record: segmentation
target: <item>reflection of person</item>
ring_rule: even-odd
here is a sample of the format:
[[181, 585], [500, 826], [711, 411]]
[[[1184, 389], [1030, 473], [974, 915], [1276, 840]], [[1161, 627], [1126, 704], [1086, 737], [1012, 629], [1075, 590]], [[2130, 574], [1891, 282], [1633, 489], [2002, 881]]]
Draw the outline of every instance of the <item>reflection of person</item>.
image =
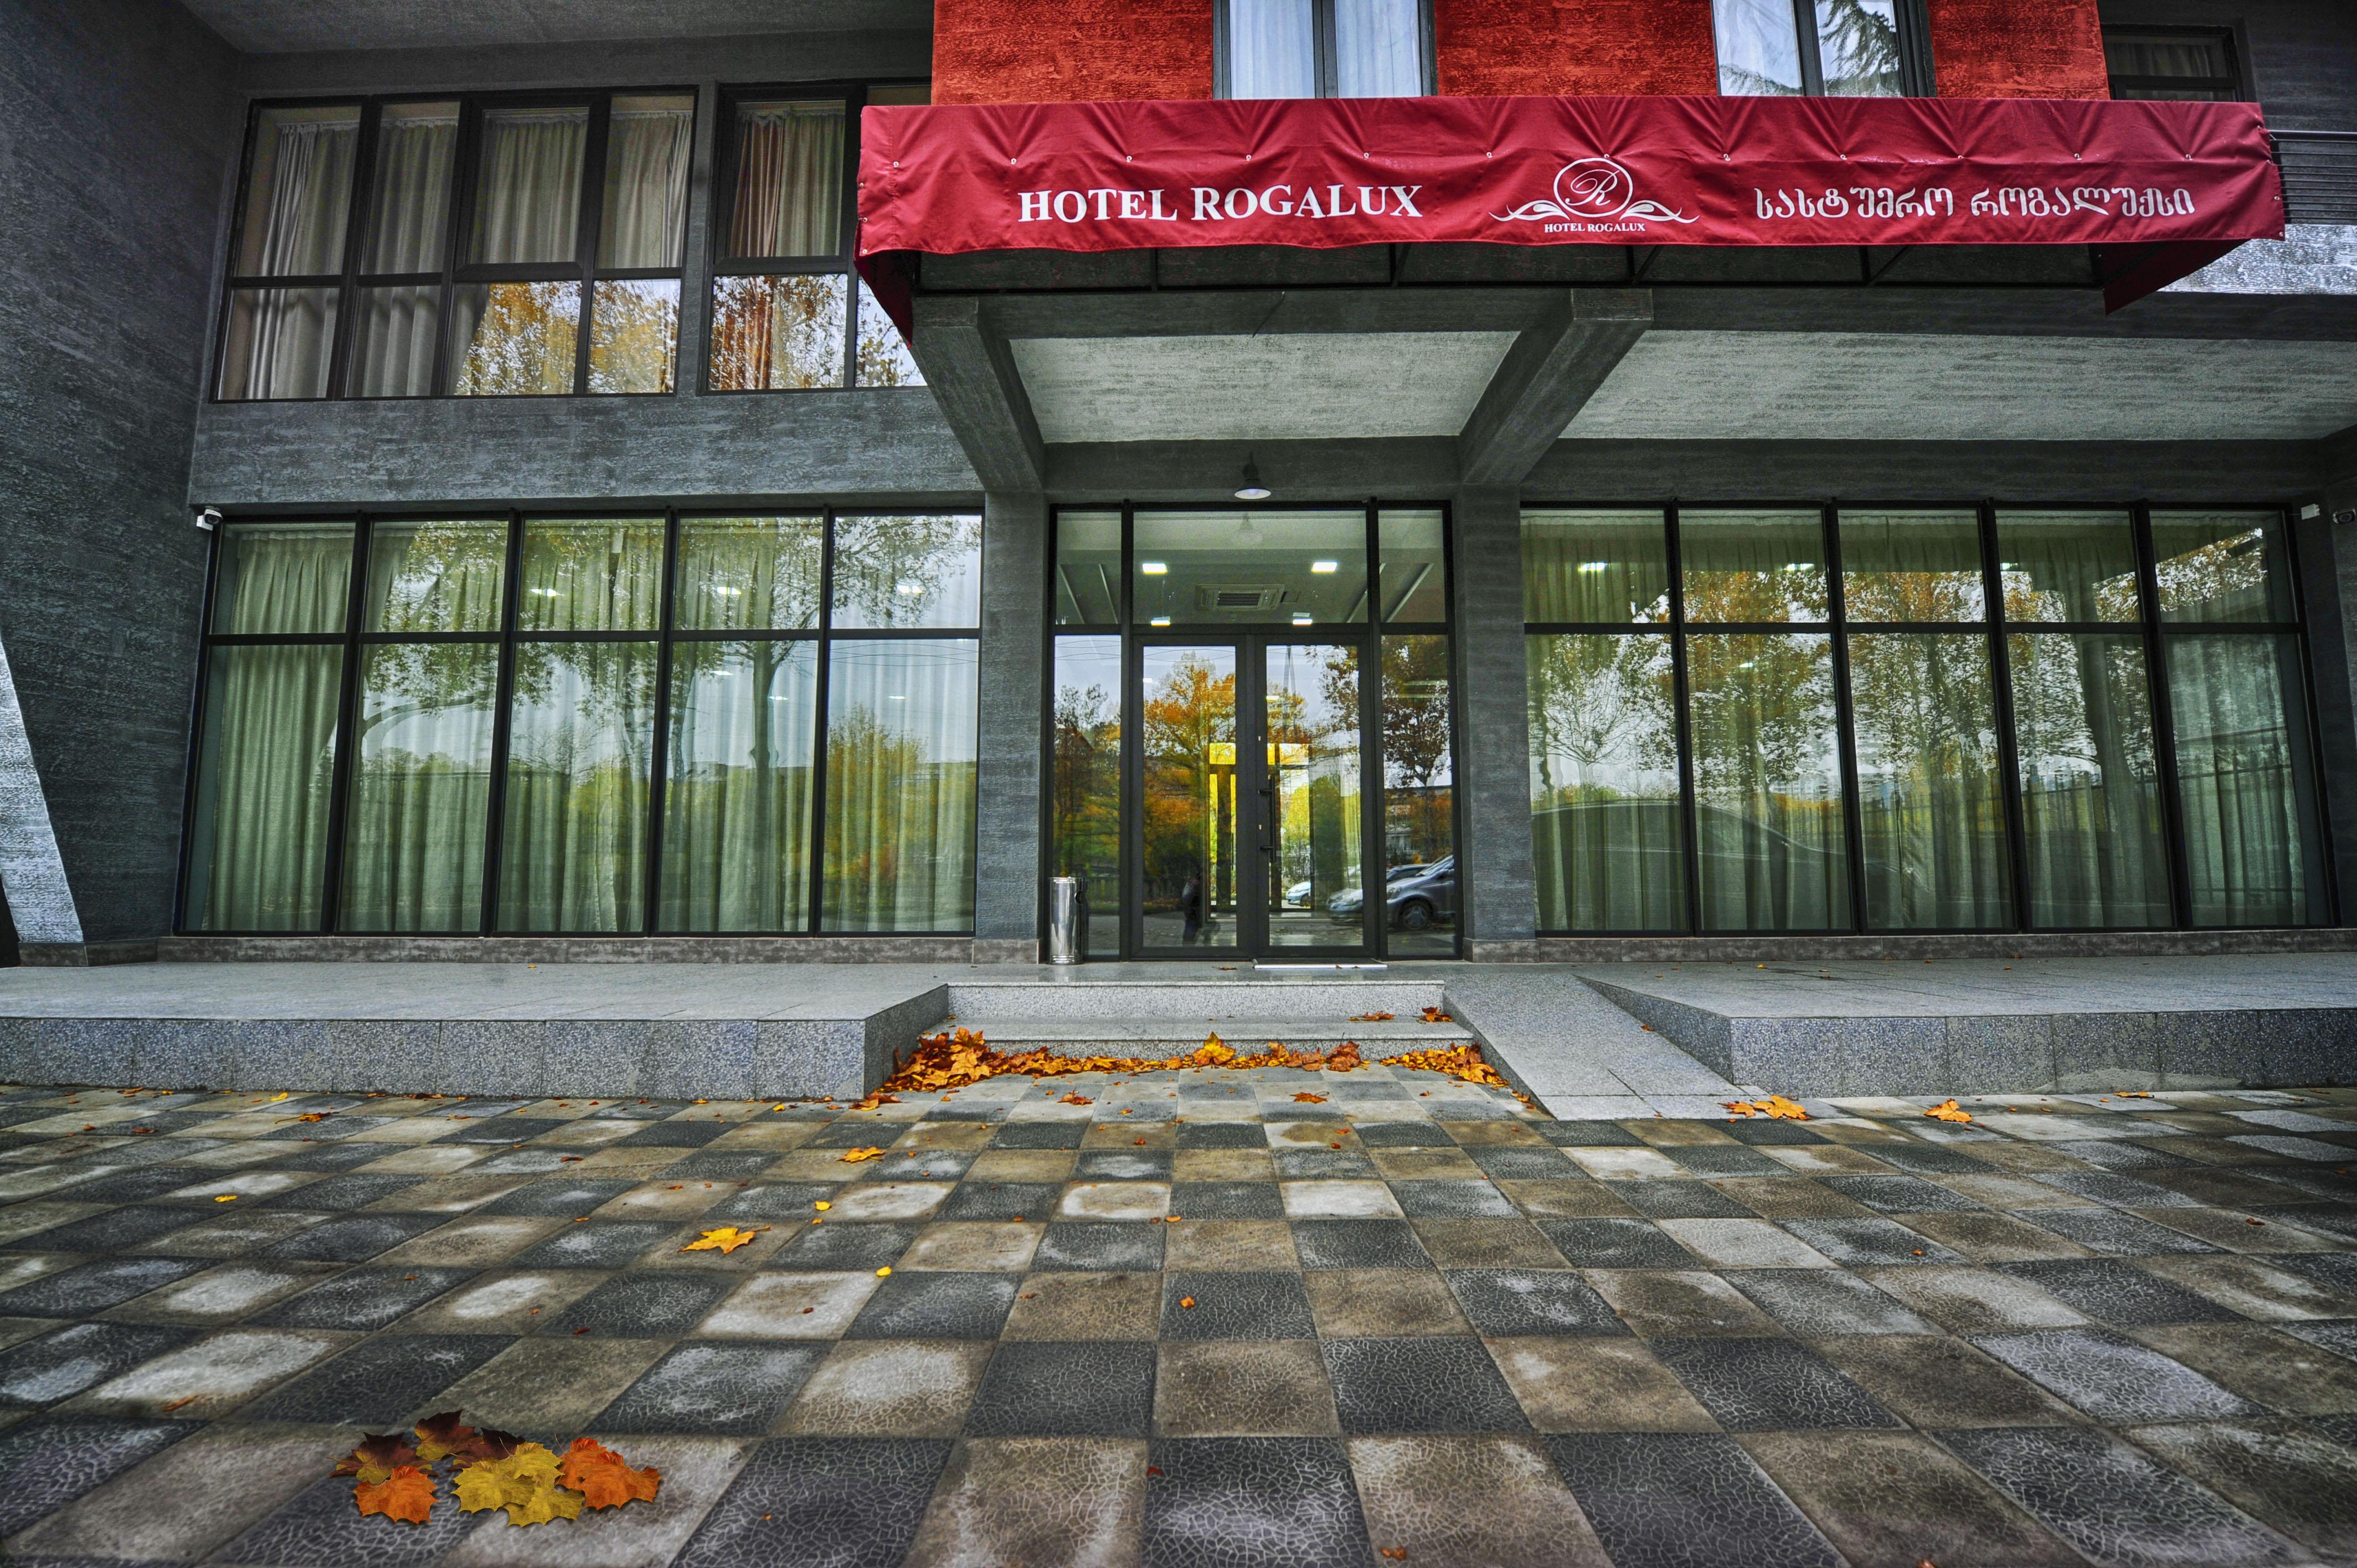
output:
[[1202, 927], [1204, 887], [1200, 867], [1190, 866], [1186, 882], [1179, 896], [1179, 908], [1183, 921], [1182, 944], [1192, 944], [1198, 941]]

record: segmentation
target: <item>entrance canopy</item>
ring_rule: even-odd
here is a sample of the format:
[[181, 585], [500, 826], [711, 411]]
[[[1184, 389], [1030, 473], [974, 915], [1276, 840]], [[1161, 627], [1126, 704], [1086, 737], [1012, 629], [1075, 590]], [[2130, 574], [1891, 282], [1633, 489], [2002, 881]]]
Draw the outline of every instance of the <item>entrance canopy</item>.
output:
[[869, 108], [863, 112], [858, 267], [905, 334], [917, 256], [1017, 250], [1082, 252], [1255, 245], [1327, 248], [1437, 242], [1721, 246], [2093, 245], [2113, 309], [2194, 270], [2246, 240], [2283, 236], [2280, 179], [2256, 105], [2155, 102], [1644, 96], [1193, 101]]

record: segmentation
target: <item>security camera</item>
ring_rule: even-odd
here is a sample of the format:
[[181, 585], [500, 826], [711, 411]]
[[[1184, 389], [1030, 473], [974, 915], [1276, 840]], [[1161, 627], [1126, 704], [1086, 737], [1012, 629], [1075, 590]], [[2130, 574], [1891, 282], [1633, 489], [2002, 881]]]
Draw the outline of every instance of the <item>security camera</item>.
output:
[[2357, 509], [2343, 508], [2335, 511], [2332, 518], [2336, 524], [2345, 525], [2357, 523]]
[[197, 512], [196, 526], [204, 531], [210, 532], [215, 531], [223, 520], [223, 514], [216, 508], [208, 506]]

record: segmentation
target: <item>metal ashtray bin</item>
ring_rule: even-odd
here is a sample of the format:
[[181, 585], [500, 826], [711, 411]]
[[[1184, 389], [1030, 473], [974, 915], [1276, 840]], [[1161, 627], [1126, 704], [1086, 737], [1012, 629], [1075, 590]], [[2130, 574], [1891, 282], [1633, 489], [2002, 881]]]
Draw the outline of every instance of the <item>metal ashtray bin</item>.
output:
[[1087, 920], [1086, 895], [1082, 878], [1060, 875], [1050, 881], [1047, 930], [1047, 958], [1051, 964], [1067, 965], [1077, 963], [1084, 958]]

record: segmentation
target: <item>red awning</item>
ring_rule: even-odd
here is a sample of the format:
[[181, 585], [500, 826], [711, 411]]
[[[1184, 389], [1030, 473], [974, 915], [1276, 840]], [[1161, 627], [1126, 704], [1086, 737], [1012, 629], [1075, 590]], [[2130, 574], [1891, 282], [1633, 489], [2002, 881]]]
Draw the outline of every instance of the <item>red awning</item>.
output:
[[1671, 244], [1733, 246], [2101, 244], [2123, 288], [2113, 307], [2195, 269], [2242, 241], [2284, 234], [2280, 181], [2255, 104], [2099, 101], [1633, 96], [1186, 101], [870, 108], [863, 112], [858, 267], [906, 333], [913, 255], [1039, 249], [1082, 252], [1258, 244], [1329, 248], [1373, 243]]

